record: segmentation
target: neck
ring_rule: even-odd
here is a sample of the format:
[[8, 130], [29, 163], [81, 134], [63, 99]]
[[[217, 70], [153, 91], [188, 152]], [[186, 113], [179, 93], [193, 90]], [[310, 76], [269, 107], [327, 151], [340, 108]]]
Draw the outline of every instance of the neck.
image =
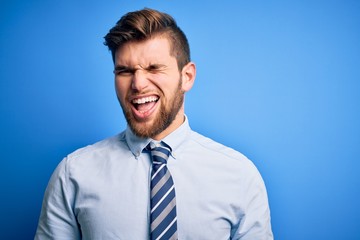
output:
[[185, 120], [185, 116], [184, 113], [183, 108], [182, 108], [177, 115], [171, 124], [163, 131], [157, 135], [153, 137], [152, 138], [157, 141], [159, 141], [163, 139], [174, 131], [183, 124]]

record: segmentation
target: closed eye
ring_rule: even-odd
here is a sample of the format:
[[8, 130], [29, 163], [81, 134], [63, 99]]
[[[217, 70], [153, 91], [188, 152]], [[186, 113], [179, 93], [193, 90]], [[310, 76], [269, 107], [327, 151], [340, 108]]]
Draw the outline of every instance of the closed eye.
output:
[[115, 75], [119, 75], [124, 76], [132, 75], [134, 72], [134, 70], [130, 68], [119, 66], [120, 67], [116, 67], [113, 72], [114, 72]]
[[165, 67], [165, 65], [157, 64], [153, 64], [149, 65], [146, 69], [148, 72], [152, 73], [156, 73], [163, 70]]
[[[123, 66], [116, 66], [113, 72], [116, 75], [125, 76], [129, 76], [135, 74], [135, 71], [140, 70], [134, 68]], [[158, 73], [166, 69], [166, 66], [161, 64], [152, 64], [145, 68], [140, 68], [150, 73], [154, 73], [152, 74]]]

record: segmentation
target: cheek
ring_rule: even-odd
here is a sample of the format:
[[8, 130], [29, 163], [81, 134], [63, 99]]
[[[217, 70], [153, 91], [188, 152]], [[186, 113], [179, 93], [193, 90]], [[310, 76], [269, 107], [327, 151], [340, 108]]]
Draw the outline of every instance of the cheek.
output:
[[126, 82], [115, 79], [115, 88], [117, 96], [122, 99], [125, 98], [128, 90], [128, 86], [127, 86]]
[[173, 97], [174, 93], [178, 92], [179, 89], [182, 89], [182, 78], [178, 77], [175, 77], [171, 79], [166, 79], [166, 80], [161, 82], [159, 85], [163, 91], [166, 96], [167, 94], [167, 97]]

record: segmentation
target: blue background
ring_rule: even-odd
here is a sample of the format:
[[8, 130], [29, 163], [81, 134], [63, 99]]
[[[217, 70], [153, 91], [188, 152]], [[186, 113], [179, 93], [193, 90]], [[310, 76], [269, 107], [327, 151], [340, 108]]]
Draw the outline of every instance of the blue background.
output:
[[360, 1], [179, 1], [83, 1], [77, 0], [51, 1], [39, 0], [29, 1], [9, 0], [0, 2], [0, 78], [1, 146], [0, 239], [32, 239], [37, 225], [43, 194], [51, 173], [62, 158], [71, 151], [117, 133], [126, 126], [114, 92], [111, 55], [103, 44], [103, 37], [123, 13], [146, 7], [152, 7], [172, 14], [186, 33], [191, 45], [193, 61], [197, 62], [198, 72], [195, 87], [187, 94], [186, 111], [193, 129], [244, 153], [257, 165], [266, 183], [271, 207], [273, 229], [276, 239], [360, 239], [360, 179], [359, 175], [360, 137]]

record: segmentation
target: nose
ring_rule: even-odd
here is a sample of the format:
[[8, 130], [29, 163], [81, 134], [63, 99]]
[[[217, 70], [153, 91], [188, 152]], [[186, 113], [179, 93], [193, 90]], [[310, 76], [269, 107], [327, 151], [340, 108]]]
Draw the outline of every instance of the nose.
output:
[[132, 82], [131, 86], [134, 91], [136, 92], [140, 92], [147, 88], [149, 82], [147, 78], [146, 73], [145, 71], [141, 69], [137, 69], [134, 73], [132, 78]]

